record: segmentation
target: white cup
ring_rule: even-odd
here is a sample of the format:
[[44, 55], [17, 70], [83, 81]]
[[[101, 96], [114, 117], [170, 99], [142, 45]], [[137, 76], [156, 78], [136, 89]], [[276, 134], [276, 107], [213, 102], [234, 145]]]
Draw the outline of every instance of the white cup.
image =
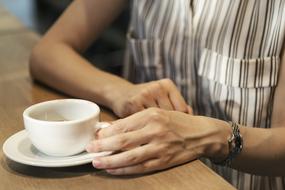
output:
[[89, 101], [77, 99], [61, 99], [57, 100], [47, 101], [33, 105], [26, 109], [23, 113], [24, 125], [26, 130], [33, 145], [39, 150], [47, 155], [56, 156], [69, 156], [77, 154], [83, 151], [88, 143], [94, 138], [94, 132], [99, 125], [99, 118], [100, 108], [94, 103]]

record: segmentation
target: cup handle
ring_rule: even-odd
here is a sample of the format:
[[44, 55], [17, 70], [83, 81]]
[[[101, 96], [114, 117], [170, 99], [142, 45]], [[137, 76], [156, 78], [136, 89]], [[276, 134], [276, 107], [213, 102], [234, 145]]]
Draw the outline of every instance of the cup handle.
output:
[[107, 122], [97, 122], [95, 126], [95, 129], [99, 130], [97, 129], [102, 129], [110, 126], [111, 124]]

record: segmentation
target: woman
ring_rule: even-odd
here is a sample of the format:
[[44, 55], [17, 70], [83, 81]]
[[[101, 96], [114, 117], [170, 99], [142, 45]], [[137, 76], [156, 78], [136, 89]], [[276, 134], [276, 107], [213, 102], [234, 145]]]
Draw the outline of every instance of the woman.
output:
[[[127, 2], [122, 0], [95, 1], [91, 0], [76, 0], [71, 5], [35, 48], [32, 54], [30, 64], [33, 77], [51, 86], [74, 96], [91, 100], [110, 108], [120, 117], [130, 117], [113, 122], [110, 128], [100, 130], [97, 134], [98, 139], [85, 148], [90, 152], [109, 151], [119, 151], [120, 153], [95, 159], [93, 165], [115, 175], [143, 173], [164, 169], [199, 158], [210, 158], [216, 165], [206, 161], [219, 173], [239, 189], [285, 189], [285, 183], [282, 177], [273, 176], [285, 176], [285, 142], [283, 138], [285, 134], [284, 106], [282, 104], [285, 93], [285, 69], [281, 67], [282, 46], [285, 34], [285, 0], [264, 1], [252, 0], [227, 1], [223, 0], [186, 0], [166, 1], [132, 0], [132, 14], [128, 38], [128, 48], [129, 60], [125, 65], [125, 77], [139, 85], [94, 68], [85, 60], [80, 55], [98, 36], [119, 13]], [[186, 104], [192, 105], [195, 116], [191, 115], [192, 108]]]

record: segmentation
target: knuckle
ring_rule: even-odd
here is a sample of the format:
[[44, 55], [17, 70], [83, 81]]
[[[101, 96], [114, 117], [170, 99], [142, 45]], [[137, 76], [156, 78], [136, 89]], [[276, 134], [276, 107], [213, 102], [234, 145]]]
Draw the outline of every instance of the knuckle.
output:
[[149, 170], [149, 168], [152, 168], [152, 166], [151, 162], [145, 162], [141, 164], [141, 172], [143, 173]]
[[130, 97], [132, 98], [128, 99], [127, 104], [128, 106], [132, 107], [136, 105], [137, 103], [137, 99], [134, 95], [134, 97]]
[[149, 108], [148, 111], [148, 116], [151, 121], [160, 121], [163, 117], [163, 110], [158, 108]]
[[157, 125], [155, 131], [158, 135], [162, 137], [162, 136], [166, 136], [168, 133], [168, 131], [166, 127], [162, 125]]
[[160, 159], [161, 164], [164, 165], [168, 165], [171, 161], [172, 157], [169, 155], [165, 155], [167, 156], [164, 156], [161, 158]]
[[93, 148], [94, 150], [99, 152], [102, 151], [102, 146], [103, 146], [101, 141], [95, 141], [93, 144]]
[[161, 163], [157, 161], [148, 161], [150, 162], [145, 162], [141, 164], [141, 167], [144, 173], [147, 172], [151, 171], [156, 170], [159, 168]]
[[132, 155], [130, 154], [126, 156], [126, 161], [127, 163], [131, 163], [132, 164], [137, 163], [138, 159], [138, 158], [136, 155]]
[[135, 96], [136, 97], [133, 97], [127, 100], [126, 104], [125, 105], [125, 109], [129, 111], [128, 112], [132, 113], [138, 110], [139, 105], [138, 100], [139, 99]]
[[167, 124], [170, 120], [168, 116], [166, 111], [162, 109], [153, 107], [152, 108], [148, 108], [148, 114], [147, 116], [150, 122], [155, 122], [159, 123], [163, 125]]
[[151, 93], [152, 89], [146, 88], [147, 89], [143, 89], [141, 92], [141, 97], [145, 99], [147, 99], [151, 97]]
[[144, 93], [147, 93], [147, 96], [150, 97], [159, 97], [162, 91], [163, 91], [163, 87], [162, 86], [159, 82], [155, 81], [154, 81], [150, 83], [144, 91], [147, 91]]
[[[160, 139], [160, 141], [164, 141], [170, 138], [169, 137], [170, 132], [168, 128], [164, 126], [160, 125], [158, 126], [157, 126], [155, 130], [154, 131], [154, 132], [156, 139]], [[165, 150], [167, 150], [167, 147], [163, 147], [166, 145], [162, 145], [162, 149]]]
[[104, 131], [103, 133], [101, 129], [98, 129], [95, 133], [97, 139], [101, 139], [102, 138], [105, 136]]
[[164, 78], [166, 79], [161, 79], [161, 83], [165, 85], [173, 85], [174, 84], [172, 80], [168, 78]]
[[151, 91], [157, 92], [155, 93], [160, 92], [164, 89], [162, 84], [161, 81], [155, 81], [151, 83], [149, 87], [153, 90]]
[[133, 102], [130, 100], [128, 100], [125, 104], [124, 108], [125, 106], [125, 110], [126, 110], [130, 111], [131, 110], [133, 106]]
[[124, 128], [122, 125], [118, 125], [116, 126], [112, 129], [114, 134], [118, 134], [122, 132], [124, 132], [125, 129]]
[[123, 136], [119, 136], [121, 137], [118, 137], [117, 141], [117, 145], [122, 149], [127, 148], [129, 144], [128, 140], [126, 140], [128, 139]]
[[152, 81], [148, 83], [148, 88], [154, 88], [158, 86], [159, 86], [159, 81]]
[[169, 152], [169, 151], [172, 147], [167, 143], [162, 143], [164, 144], [160, 144], [159, 149], [161, 154], [165, 154]]
[[[155, 141], [159, 141], [160, 142], [164, 140], [161, 138], [165, 136], [165, 132], [163, 128], [165, 127], [162, 126], [157, 126], [153, 127], [153, 130], [152, 130], [150, 135], [152, 139], [155, 139]], [[160, 146], [157, 148], [160, 149]]]

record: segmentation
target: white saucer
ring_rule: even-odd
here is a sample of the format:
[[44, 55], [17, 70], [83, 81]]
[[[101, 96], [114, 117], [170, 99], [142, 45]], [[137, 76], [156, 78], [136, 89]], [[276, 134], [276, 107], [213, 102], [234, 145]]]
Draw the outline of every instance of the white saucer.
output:
[[34, 147], [29, 139], [26, 131], [22, 130], [8, 138], [5, 142], [3, 146], [3, 151], [6, 156], [10, 159], [16, 162], [24, 164], [33, 166], [50, 167], [62, 167], [82, 165], [82, 164], [91, 163], [95, 157], [104, 156], [111, 154], [111, 152], [91, 153], [83, 152], [77, 155], [66, 157], [55, 157], [49, 156], [41, 152]]

